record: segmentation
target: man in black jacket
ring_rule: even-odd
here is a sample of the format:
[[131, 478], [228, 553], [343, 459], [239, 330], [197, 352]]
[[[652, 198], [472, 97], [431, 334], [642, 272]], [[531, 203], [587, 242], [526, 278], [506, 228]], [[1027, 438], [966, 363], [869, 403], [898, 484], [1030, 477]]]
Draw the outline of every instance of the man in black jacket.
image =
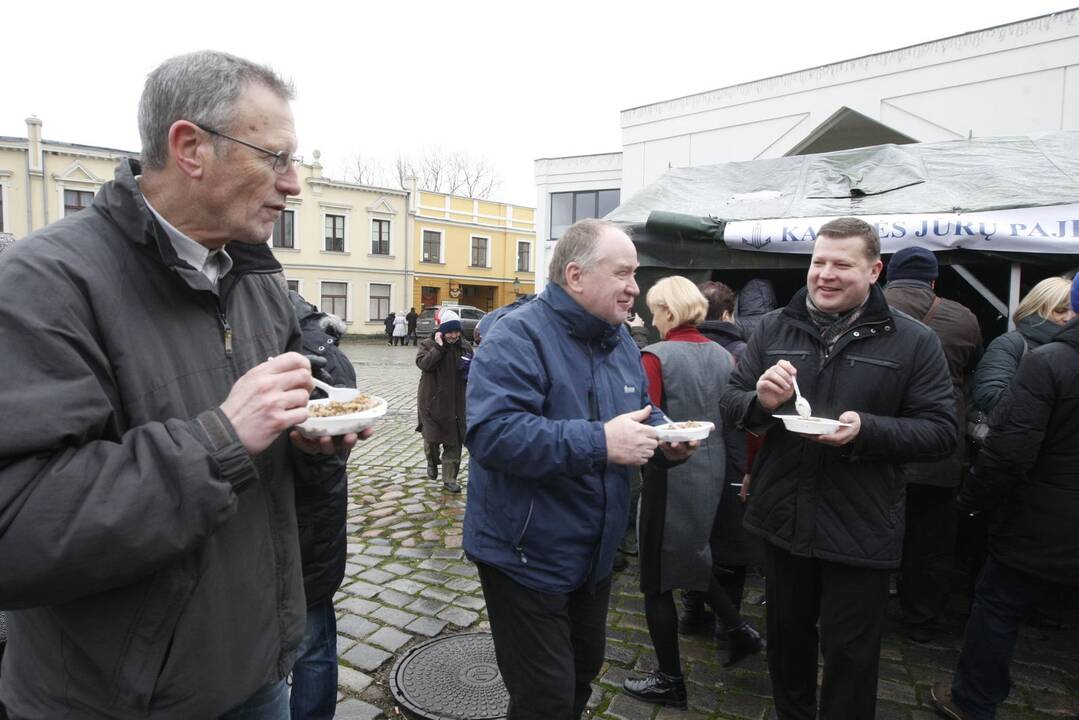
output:
[[[947, 603], [949, 574], [951, 570], [957, 518], [953, 505], [954, 489], [959, 485], [965, 444], [960, 442], [950, 457], [935, 463], [912, 463], [902, 468], [907, 481], [906, 520], [899, 594], [905, 633], [916, 642], [928, 642], [934, 636], [935, 626]], [[889, 262], [885, 297], [891, 306], [930, 326], [940, 339], [952, 382], [959, 428], [966, 428], [964, 394], [965, 380], [972, 374], [982, 355], [982, 343], [979, 323], [971, 311], [959, 303], [937, 296], [934, 287], [938, 274], [938, 263], [933, 253], [925, 248], [914, 246], [899, 250]]]
[[[959, 507], [966, 512], [990, 512], [989, 556], [980, 575], [966, 629], [963, 649], [950, 688], [941, 683], [932, 688], [932, 699], [940, 714], [954, 720], [993, 718], [1010, 691], [1009, 665], [1016, 645], [1019, 626], [1026, 614], [1054, 593], [1066, 588], [1074, 597], [1079, 584], [1079, 442], [1079, 320], [1073, 319], [1049, 342], [1025, 355], [1003, 401], [1006, 411], [992, 414], [989, 434], [970, 477], [960, 490]], [[1071, 310], [1079, 312], [1079, 282], [1072, 281]]]
[[[943, 458], [955, 449], [957, 430], [951, 384], [939, 340], [928, 328], [907, 316], [891, 312], [875, 282], [882, 267], [878, 234], [872, 226], [854, 217], [824, 223], [817, 235], [805, 289], [796, 293], [789, 305], [766, 316], [754, 333], [721, 403], [726, 424], [768, 435], [753, 467], [753, 492], [746, 509], [745, 528], [766, 540], [768, 660], [779, 719], [816, 717], [818, 632], [824, 664], [820, 715], [865, 720], [874, 719], [880, 642], [887, 599], [889, 572], [899, 565], [902, 539], [905, 483], [895, 464]], [[794, 376], [817, 417], [836, 418], [846, 424], [828, 435], [804, 436], [787, 431], [771, 414], [793, 414]]]
[[[342, 467], [339, 472], [318, 483], [298, 483], [295, 490], [297, 523], [307, 610], [305, 631], [292, 672], [290, 703], [291, 720], [332, 720], [336, 709], [338, 669], [335, 607], [332, 600], [344, 577], [347, 543], [346, 526], [348, 481], [346, 469]], [[294, 290], [289, 295], [299, 321], [303, 339], [303, 352], [311, 359], [313, 368], [324, 363], [314, 374], [335, 387], [356, 387], [355, 368], [338, 344], [346, 329], [345, 323], [337, 316], [320, 312]]]

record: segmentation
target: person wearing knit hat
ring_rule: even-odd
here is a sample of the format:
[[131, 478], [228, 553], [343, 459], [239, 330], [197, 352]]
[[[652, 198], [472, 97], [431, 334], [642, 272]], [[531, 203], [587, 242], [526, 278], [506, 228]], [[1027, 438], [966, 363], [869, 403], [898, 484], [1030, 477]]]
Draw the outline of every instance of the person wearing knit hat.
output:
[[898, 280], [916, 280], [932, 284], [937, 278], [939, 273], [938, 263], [934, 254], [928, 249], [917, 246], [912, 246], [900, 250], [894, 254], [887, 267], [887, 279], [889, 283]]
[[440, 319], [439, 332], [444, 336], [448, 333], [457, 332], [461, 332], [462, 328], [460, 321], [459, 315], [452, 310], [445, 309], [441, 312]]
[[1071, 306], [1074, 313], [1079, 313], [1079, 273], [1073, 279], [1071, 293]]
[[[952, 496], [961, 479], [964, 444], [960, 443], [951, 456], [938, 462], [904, 465], [901, 472], [906, 481], [905, 529], [898, 592], [905, 635], [917, 642], [927, 642], [933, 639], [948, 600], [948, 590], [953, 561], [951, 550], [957, 530], [956, 517], [952, 507]], [[937, 296], [934, 287], [938, 274], [938, 264], [933, 252], [921, 247], [907, 247], [894, 254], [887, 267], [887, 285], [883, 293], [889, 305], [924, 323], [939, 336], [951, 378], [960, 428], [965, 428], [964, 380], [973, 373], [982, 355], [982, 342], [979, 322], [971, 311], [959, 303]]]
[[439, 467], [441, 463], [444, 491], [458, 493], [462, 490], [457, 480], [465, 431], [465, 388], [473, 352], [472, 347], [462, 336], [461, 322], [456, 312], [443, 308], [440, 317], [440, 325], [432, 337], [424, 340], [417, 349], [416, 364], [422, 371], [418, 392], [417, 407], [419, 420], [417, 430], [423, 434], [428, 478], [433, 481], [438, 479]]

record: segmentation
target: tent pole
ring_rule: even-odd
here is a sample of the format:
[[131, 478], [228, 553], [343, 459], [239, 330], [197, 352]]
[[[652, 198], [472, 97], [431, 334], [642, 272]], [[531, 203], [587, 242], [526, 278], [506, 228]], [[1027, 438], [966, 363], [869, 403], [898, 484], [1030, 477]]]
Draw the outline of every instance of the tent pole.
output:
[[1011, 315], [1008, 306], [996, 296], [993, 292], [974, 276], [972, 272], [963, 265], [959, 264], [949, 265], [996, 309], [1000, 314], [1007, 317]]
[[1008, 322], [1008, 331], [1015, 330], [1015, 325], [1013, 317], [1019, 305], [1020, 299], [1021, 265], [1018, 263], [1012, 263], [1010, 275], [1009, 298], [1009, 305], [1007, 318]]

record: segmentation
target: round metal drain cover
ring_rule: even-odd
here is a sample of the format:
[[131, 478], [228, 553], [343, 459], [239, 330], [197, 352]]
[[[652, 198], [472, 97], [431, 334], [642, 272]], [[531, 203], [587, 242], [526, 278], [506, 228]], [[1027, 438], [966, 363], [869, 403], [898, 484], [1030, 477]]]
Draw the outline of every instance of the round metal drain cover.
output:
[[506, 718], [509, 698], [497, 666], [493, 641], [490, 633], [465, 633], [435, 639], [415, 647], [397, 662], [390, 675], [391, 691], [400, 705], [411, 713], [428, 720], [497, 720]]

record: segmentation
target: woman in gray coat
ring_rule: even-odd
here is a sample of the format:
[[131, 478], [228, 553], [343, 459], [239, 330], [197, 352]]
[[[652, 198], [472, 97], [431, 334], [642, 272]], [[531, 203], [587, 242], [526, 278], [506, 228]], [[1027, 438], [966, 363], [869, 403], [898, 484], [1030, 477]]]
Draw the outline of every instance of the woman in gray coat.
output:
[[687, 462], [666, 470], [653, 461], [644, 466], [638, 525], [642, 591], [644, 595], [646, 618], [658, 661], [658, 670], [644, 678], [627, 680], [622, 684], [627, 693], [641, 700], [685, 708], [686, 693], [681, 670], [677, 637], [678, 621], [672, 590], [676, 588], [706, 592], [706, 600], [720, 617], [731, 638], [728, 666], [761, 649], [763, 643], [755, 629], [741, 619], [713, 572], [710, 538], [725, 479], [725, 446], [718, 404], [734, 365], [730, 352], [702, 335], [697, 328], [706, 316], [707, 302], [696, 286], [683, 276], [664, 277], [649, 290], [646, 300], [663, 341], [644, 348], [642, 359], [649, 384], [649, 399], [675, 421], [711, 421], [716, 429]]

